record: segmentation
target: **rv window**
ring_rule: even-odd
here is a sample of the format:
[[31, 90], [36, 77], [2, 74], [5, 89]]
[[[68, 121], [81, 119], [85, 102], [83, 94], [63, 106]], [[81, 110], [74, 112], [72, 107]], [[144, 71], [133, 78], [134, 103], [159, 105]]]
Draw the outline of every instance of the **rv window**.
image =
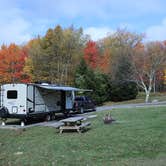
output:
[[10, 99], [17, 99], [17, 91], [15, 90], [9, 90], [11, 91], [7, 91], [7, 98]]

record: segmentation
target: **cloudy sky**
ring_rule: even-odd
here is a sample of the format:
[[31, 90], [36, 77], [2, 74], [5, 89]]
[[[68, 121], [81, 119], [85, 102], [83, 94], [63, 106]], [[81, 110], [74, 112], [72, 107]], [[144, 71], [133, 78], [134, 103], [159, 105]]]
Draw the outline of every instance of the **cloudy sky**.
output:
[[49, 27], [54, 28], [58, 24], [64, 28], [68, 27], [72, 25], [76, 28], [82, 27], [85, 34], [90, 34], [93, 40], [97, 40], [113, 32], [118, 28], [126, 28], [132, 32], [145, 33], [147, 40], [166, 40], [166, 0], [140, 0], [136, 1], [132, 0], [0, 0], [0, 46], [2, 43], [7, 44], [14, 42], [20, 44], [24, 43], [30, 39], [39, 35], [43, 36]]

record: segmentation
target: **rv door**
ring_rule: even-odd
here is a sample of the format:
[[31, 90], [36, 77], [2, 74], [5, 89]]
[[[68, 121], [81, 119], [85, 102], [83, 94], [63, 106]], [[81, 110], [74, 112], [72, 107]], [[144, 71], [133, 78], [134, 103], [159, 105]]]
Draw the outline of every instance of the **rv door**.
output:
[[66, 91], [66, 109], [72, 109], [73, 107], [73, 95], [72, 91]]

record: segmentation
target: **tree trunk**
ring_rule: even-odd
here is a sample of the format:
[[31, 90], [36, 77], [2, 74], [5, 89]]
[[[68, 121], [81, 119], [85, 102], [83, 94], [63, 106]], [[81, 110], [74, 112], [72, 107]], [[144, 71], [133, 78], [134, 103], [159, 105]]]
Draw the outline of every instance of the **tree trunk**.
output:
[[156, 90], [156, 77], [154, 73], [154, 76], [153, 87], [153, 91], [155, 94]]
[[148, 103], [149, 99], [150, 92], [148, 91], [147, 90], [146, 95], [145, 102]]
[[152, 84], [150, 84], [148, 89], [145, 90], [146, 95], [145, 102], [148, 103], [149, 101], [149, 99], [150, 93], [152, 89]]
[[151, 90], [152, 90], [153, 80], [153, 75], [154, 77], [153, 72], [150, 76], [149, 81], [149, 85], [148, 89], [145, 89], [146, 95], [145, 102], [148, 103]]

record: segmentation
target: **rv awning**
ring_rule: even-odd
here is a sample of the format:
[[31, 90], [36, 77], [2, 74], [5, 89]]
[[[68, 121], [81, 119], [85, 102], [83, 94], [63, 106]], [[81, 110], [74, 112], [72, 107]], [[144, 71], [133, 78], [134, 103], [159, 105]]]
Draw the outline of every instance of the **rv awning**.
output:
[[90, 90], [81, 89], [77, 88], [64, 86], [65, 87], [61, 86], [57, 86], [45, 85], [35, 85], [38, 87], [45, 89], [59, 91], [57, 90], [62, 91], [92, 91]]

